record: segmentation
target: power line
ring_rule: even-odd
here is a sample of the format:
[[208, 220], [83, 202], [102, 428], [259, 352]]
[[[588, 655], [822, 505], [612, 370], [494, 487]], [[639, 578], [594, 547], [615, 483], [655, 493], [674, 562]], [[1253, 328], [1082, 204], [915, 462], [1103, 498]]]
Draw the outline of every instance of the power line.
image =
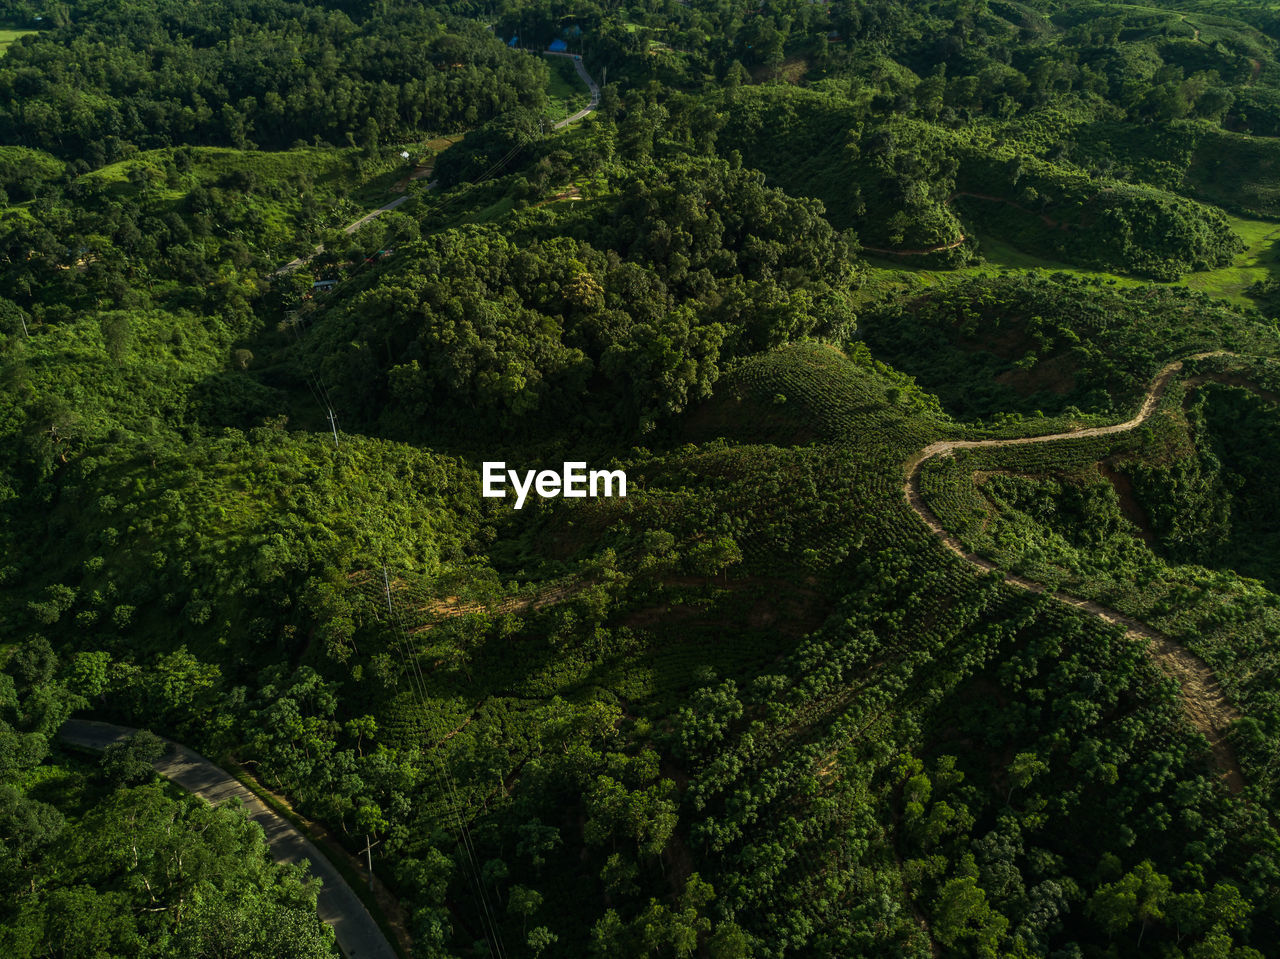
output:
[[[461, 814], [461, 802], [456, 784], [446, 762], [433, 754], [434, 763], [438, 770], [438, 785], [446, 806], [453, 815], [455, 838], [464, 855], [464, 865], [481, 908], [481, 921], [490, 955], [498, 959], [505, 959], [506, 954], [499, 927], [489, 902], [475, 848]], [[425, 706], [427, 699], [427, 685], [400, 616], [394, 607], [388, 569], [384, 563], [384, 585], [392, 634], [399, 654], [409, 668], [410, 682], [421, 706]]]
[[[339, 447], [339, 439], [336, 424], [335, 406], [332, 395], [319, 371], [312, 366], [303, 347], [303, 338], [296, 319], [291, 320], [287, 319], [286, 324], [293, 335], [295, 344], [301, 356], [304, 377], [310, 390], [318, 405], [324, 409], [333, 434], [335, 448]], [[479, 186], [491, 179], [523, 150], [532, 140], [526, 136], [488, 169], [474, 185]], [[452, 194], [446, 198], [436, 212], [447, 207], [461, 198], [462, 194]], [[360, 269], [371, 262], [372, 258], [367, 258], [355, 269]]]

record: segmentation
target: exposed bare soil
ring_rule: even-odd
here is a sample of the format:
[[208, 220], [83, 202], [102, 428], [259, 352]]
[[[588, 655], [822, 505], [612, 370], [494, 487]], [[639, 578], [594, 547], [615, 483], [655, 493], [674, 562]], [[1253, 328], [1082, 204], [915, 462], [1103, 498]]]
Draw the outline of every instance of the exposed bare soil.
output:
[[[1007, 573], [1002, 576], [1007, 584], [1033, 592], [1046, 594], [1070, 606], [1122, 627], [1130, 639], [1144, 643], [1159, 668], [1180, 683], [1183, 708], [1190, 723], [1207, 738], [1222, 780], [1232, 792], [1239, 792], [1245, 783], [1237, 761], [1226, 738], [1228, 728], [1242, 715], [1227, 699], [1208, 665], [1193, 653], [1147, 625], [1097, 603], [1052, 590], [1027, 578]], [[1150, 418], [1173, 377], [1182, 369], [1182, 360], [1164, 366], [1155, 379], [1137, 415], [1122, 423], [1064, 433], [1007, 439], [942, 441], [929, 445], [906, 463], [903, 494], [912, 509], [947, 548], [984, 573], [997, 570], [995, 563], [967, 551], [960, 541], [950, 535], [925, 503], [919, 488], [919, 471], [924, 462], [936, 456], [949, 456], [959, 449], [987, 447], [995, 448], [1122, 433], [1136, 428]], [[1191, 360], [1229, 353], [1218, 352], [1195, 355]]]

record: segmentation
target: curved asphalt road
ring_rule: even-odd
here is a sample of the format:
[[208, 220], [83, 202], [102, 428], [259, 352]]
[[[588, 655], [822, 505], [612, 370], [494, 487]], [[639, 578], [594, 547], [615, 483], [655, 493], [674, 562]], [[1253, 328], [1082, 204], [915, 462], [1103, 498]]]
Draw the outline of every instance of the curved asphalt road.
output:
[[579, 55], [547, 51], [545, 55], [568, 57], [572, 60], [580, 77], [587, 86], [590, 92], [590, 99], [586, 108], [577, 112], [566, 118], [553, 124], [553, 129], [560, 129], [585, 117], [597, 109], [600, 97], [600, 90], [598, 86], [586, 71]]
[[[312, 875], [323, 881], [318, 898], [318, 915], [334, 929], [339, 948], [348, 959], [398, 959], [395, 952], [363, 904], [332, 864], [292, 824], [269, 808], [251, 791], [218, 766], [184, 746], [165, 740], [170, 749], [153, 765], [159, 774], [214, 805], [236, 796], [241, 800], [249, 817], [263, 828], [272, 857], [279, 863], [307, 863]], [[99, 722], [71, 719], [59, 731], [59, 738], [70, 744], [100, 750], [135, 733], [136, 729]]]
[[[561, 56], [571, 58], [580, 77], [589, 89], [590, 97], [588, 105], [583, 109], [552, 125], [552, 129], [561, 129], [595, 112], [598, 107], [600, 96], [600, 89], [584, 68], [579, 55], [546, 51], [547, 56]], [[352, 234], [369, 222], [385, 213], [396, 209], [408, 199], [408, 195], [403, 195], [343, 227], [343, 233]], [[315, 255], [323, 251], [323, 245], [315, 247], [314, 253], [306, 257], [296, 258], [270, 275], [273, 277], [288, 274], [300, 268]]]

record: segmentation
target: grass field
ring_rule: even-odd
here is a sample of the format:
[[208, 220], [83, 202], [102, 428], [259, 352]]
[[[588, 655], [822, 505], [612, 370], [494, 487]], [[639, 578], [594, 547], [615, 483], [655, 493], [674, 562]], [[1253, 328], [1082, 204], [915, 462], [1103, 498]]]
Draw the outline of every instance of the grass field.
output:
[[[872, 257], [866, 291], [873, 298], [891, 291], [927, 288], [945, 283], [955, 277], [974, 275], [990, 275], [1006, 270], [1043, 270], [1106, 280], [1117, 287], [1135, 287], [1149, 285], [1152, 281], [1100, 271], [1089, 270], [1027, 253], [991, 236], [979, 235], [980, 252], [986, 262], [982, 265], [948, 270], [905, 269], [884, 258]], [[1238, 254], [1231, 265], [1213, 270], [1192, 273], [1168, 285], [1183, 286], [1242, 305], [1257, 305], [1244, 291], [1254, 283], [1280, 273], [1280, 262], [1275, 245], [1280, 238], [1280, 223], [1229, 216], [1231, 227], [1246, 243], [1246, 249]]]
[[[265, 183], [304, 173], [309, 175], [317, 185], [345, 190], [350, 189], [358, 181], [353, 171], [359, 151], [348, 148], [321, 148], [307, 147], [284, 151], [238, 150], [226, 147], [193, 147], [193, 163], [188, 178], [194, 182], [211, 183], [230, 173], [240, 171], [251, 173], [261, 182]], [[166, 148], [137, 154], [129, 159], [105, 166], [85, 175], [87, 179], [119, 184], [128, 189], [130, 172], [137, 166], [159, 166], [171, 151]]]
[[23, 36], [36, 32], [32, 30], [17, 30], [0, 28], [0, 56], [4, 55], [11, 44], [18, 39]]
[[1278, 263], [1274, 245], [1280, 237], [1280, 223], [1229, 217], [1232, 229], [1242, 237], [1246, 244], [1246, 250], [1237, 255], [1231, 266], [1205, 272], [1191, 274], [1182, 281], [1184, 286], [1241, 303], [1252, 303], [1243, 293], [1250, 285], [1273, 275]]
[[559, 120], [585, 107], [589, 100], [589, 94], [579, 77], [572, 62], [567, 57], [546, 57], [551, 73], [547, 93], [551, 102], [550, 113], [554, 120]]

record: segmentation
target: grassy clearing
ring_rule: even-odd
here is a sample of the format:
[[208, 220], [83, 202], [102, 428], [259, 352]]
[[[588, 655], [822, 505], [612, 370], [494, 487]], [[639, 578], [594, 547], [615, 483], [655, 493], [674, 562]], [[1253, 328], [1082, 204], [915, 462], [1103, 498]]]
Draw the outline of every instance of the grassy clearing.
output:
[[4, 55], [11, 44], [22, 37], [37, 32], [33, 30], [24, 30], [0, 29], [0, 56]]
[[[191, 167], [191, 176], [201, 183], [213, 183], [232, 172], [248, 172], [263, 182], [272, 182], [306, 172], [317, 185], [346, 189], [351, 185], [351, 173], [358, 150], [343, 148], [303, 148], [277, 152], [240, 150], [220, 147], [193, 147], [194, 161]], [[130, 171], [139, 166], [160, 166], [173, 151], [164, 149], [145, 152], [86, 174], [86, 178], [102, 183], [128, 184]]]
[[585, 107], [589, 100], [589, 95], [570, 60], [564, 57], [546, 57], [550, 67], [550, 79], [547, 89], [547, 94], [550, 101], [550, 114], [554, 120], [562, 119]]
[[438, 152], [448, 148], [461, 141], [464, 137], [466, 133], [459, 133], [450, 135], [438, 137], [428, 141], [423, 145], [428, 149]]
[[991, 236], [979, 235], [980, 251], [986, 262], [979, 266], [946, 270], [906, 269], [886, 258], [871, 258], [866, 289], [868, 301], [888, 293], [924, 289], [941, 285], [963, 276], [992, 276], [1001, 272], [1041, 270], [1066, 274], [1077, 277], [1102, 279], [1112, 286], [1132, 288], [1151, 285], [1166, 286], [1184, 286], [1240, 305], [1255, 306], [1255, 301], [1244, 292], [1254, 283], [1280, 274], [1280, 263], [1275, 246], [1280, 237], [1280, 223], [1230, 216], [1231, 227], [1246, 242], [1246, 248], [1235, 257], [1231, 265], [1214, 270], [1191, 273], [1172, 283], [1159, 283], [1102, 271], [1095, 271], [1027, 253]]
[[1229, 217], [1232, 229], [1246, 241], [1246, 249], [1238, 255], [1230, 266], [1216, 270], [1191, 274], [1181, 281], [1183, 285], [1216, 296], [1244, 304], [1252, 304], [1252, 300], [1243, 292], [1252, 284], [1273, 276], [1277, 261], [1273, 244], [1280, 238], [1280, 223]]
[[470, 222], [483, 224], [493, 222], [509, 214], [514, 208], [514, 199], [510, 196], [504, 196], [493, 204], [477, 212], [474, 216], [470, 218]]

